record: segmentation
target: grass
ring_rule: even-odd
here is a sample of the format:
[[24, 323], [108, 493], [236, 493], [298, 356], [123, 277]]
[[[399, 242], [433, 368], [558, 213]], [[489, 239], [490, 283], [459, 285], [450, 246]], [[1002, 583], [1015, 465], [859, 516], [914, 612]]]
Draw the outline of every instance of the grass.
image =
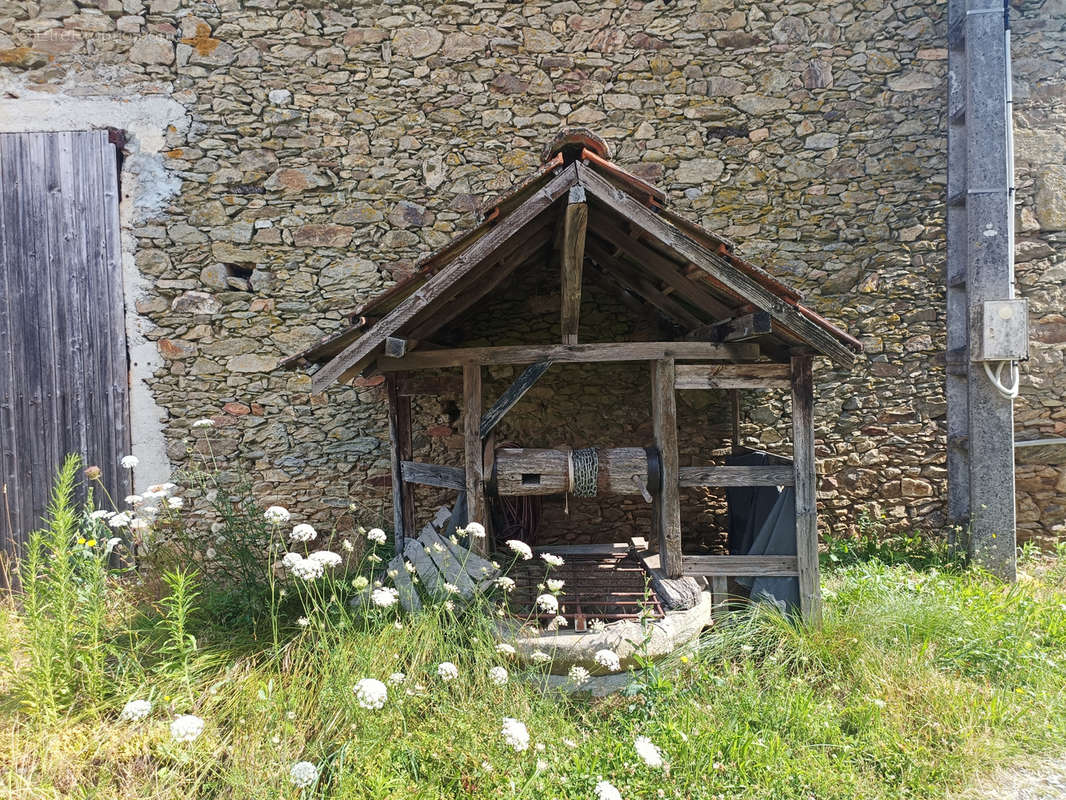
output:
[[[115, 574], [97, 557], [60, 565], [71, 591], [53, 583], [35, 607], [6, 603], [0, 610], [0, 791], [9, 798], [593, 798], [595, 783], [608, 779], [625, 798], [937, 798], [1014, 759], [1060, 751], [1066, 734], [1066, 556], [1025, 555], [1020, 582], [1009, 587], [909, 542], [908, 547], [873, 554], [865, 544], [832, 542], [825, 560], [825, 621], [821, 630], [807, 629], [759, 607], [705, 633], [696, 650], [665, 659], [655, 680], [612, 698], [589, 700], [539, 692], [529, 674], [495, 651], [490, 614], [432, 605], [412, 617], [391, 609], [349, 609], [341, 581], [303, 597], [299, 609], [274, 605], [278, 627], [237, 625], [204, 612], [214, 587], [187, 570], [167, 573], [161, 600], [151, 597], [130, 574]], [[361, 709], [351, 688], [363, 677], [386, 680], [394, 671], [407, 674], [380, 711]], [[192, 744], [171, 741], [168, 722], [188, 712], [206, 720], [205, 732]], [[525, 722], [533, 744], [521, 753], [507, 747], [499, 731], [505, 715]], [[663, 750], [669, 769], [651, 769], [638, 758], [632, 743], [645, 735]], [[322, 773], [314, 787], [299, 790], [288, 780], [291, 766], [306, 759]], [[118, 719], [126, 700], [152, 699], [151, 716], [136, 723]], [[506, 687], [493, 684], [487, 670], [502, 663], [513, 673]], [[444, 683], [435, 670], [445, 659], [458, 665], [460, 678]], [[42, 556], [31, 568], [40, 580], [55, 580]], [[53, 509], [71, 534], [62, 496]], [[65, 547], [53, 526], [49, 547]], [[296, 625], [297, 612], [311, 619], [307, 627]]]

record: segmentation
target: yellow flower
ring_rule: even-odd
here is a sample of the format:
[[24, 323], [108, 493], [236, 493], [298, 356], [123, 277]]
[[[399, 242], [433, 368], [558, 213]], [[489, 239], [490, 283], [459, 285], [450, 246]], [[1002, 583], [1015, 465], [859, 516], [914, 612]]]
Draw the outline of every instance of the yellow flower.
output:
[[97, 544], [97, 540], [94, 538], [93, 539], [89, 539], [86, 543], [88, 547], [93, 547]]
[[689, 662], [689, 657], [683, 654], [680, 658], [681, 663], [686, 664]]
[[83, 537], [79, 537], [78, 542], [78, 544], [83, 545], [87, 544], [86, 543], [86, 539]]

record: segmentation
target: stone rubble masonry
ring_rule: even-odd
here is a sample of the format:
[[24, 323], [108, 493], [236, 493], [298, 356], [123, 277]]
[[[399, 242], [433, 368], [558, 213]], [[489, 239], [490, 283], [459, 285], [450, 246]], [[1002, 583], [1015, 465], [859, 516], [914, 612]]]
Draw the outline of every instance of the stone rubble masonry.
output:
[[[896, 530], [941, 527], [945, 511], [944, 260], [946, 9], [944, 2], [744, 2], [678, 0], [667, 5], [602, 1], [424, 4], [209, 0], [0, 0], [0, 85], [9, 99], [27, 91], [85, 97], [167, 97], [184, 107], [191, 124], [167, 129], [161, 176], [181, 184], [167, 203], [130, 228], [144, 290], [133, 306], [162, 360], [150, 386], [163, 410], [169, 460], [177, 467], [188, 462], [195, 418], [215, 418], [218, 457], [243, 456], [264, 502], [282, 501], [316, 523], [351, 523], [350, 502], [387, 514], [388, 456], [381, 381], [370, 379], [311, 397], [307, 375], [276, 370], [277, 360], [346, 325], [346, 312], [409, 273], [417, 258], [471, 227], [494, 198], [538, 166], [540, 146], [566, 124], [588, 125], [610, 141], [618, 162], [663, 188], [677, 211], [739, 242], [741, 251], [802, 291], [814, 307], [863, 339], [868, 355], [849, 373], [818, 366], [816, 415], [823, 529], [846, 531], [866, 512]], [[1031, 304], [1032, 348], [1017, 409], [1018, 438], [1066, 437], [1066, 5], [1020, 0], [1013, 4], [1018, 210], [1018, 286]], [[577, 409], [558, 438], [578, 445], [581, 430], [626, 444], [641, 442], [647, 418], [613, 416], [596, 428], [595, 400], [616, 404], [623, 393], [644, 402], [641, 375], [627, 382], [596, 375], [583, 398], [577, 386], [551, 406]], [[1021, 538], [1061, 536], [1066, 487], [1062, 462], [1018, 467], [1018, 504]], [[420, 454], [453, 459], [461, 452], [453, 401], [421, 400]], [[684, 399], [689, 456], [715, 446], [725, 420], [719, 399]], [[745, 397], [745, 437], [764, 434], [769, 447], [788, 445], [780, 398]], [[532, 413], [509, 433], [550, 441], [551, 418]], [[549, 320], [556, 311], [549, 296], [527, 310]], [[485, 390], [507, 382], [506, 369]]]

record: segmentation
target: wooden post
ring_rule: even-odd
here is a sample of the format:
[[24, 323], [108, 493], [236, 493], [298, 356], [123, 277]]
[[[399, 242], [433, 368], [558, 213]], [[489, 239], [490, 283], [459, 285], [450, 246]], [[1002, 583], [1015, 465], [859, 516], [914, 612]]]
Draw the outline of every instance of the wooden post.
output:
[[741, 410], [739, 389], [730, 389], [729, 393], [731, 409], [732, 435], [732, 448], [735, 454], [739, 450], [740, 442], [740, 426]]
[[391, 454], [394, 528], [394, 536], [397, 553], [403, 552], [405, 538], [414, 537], [414, 499], [412, 490], [404, 481], [402, 471], [402, 462], [412, 460], [413, 454], [411, 405], [411, 397], [399, 394], [399, 382], [403, 376], [397, 372], [386, 376], [386, 392], [388, 401]]
[[563, 344], [577, 344], [578, 334], [582, 287], [582, 272], [584, 257], [588, 212], [584, 189], [580, 186], [574, 186], [569, 191], [568, 205], [565, 212], [562, 242], [560, 255], [561, 267], [561, 331]]
[[[482, 399], [482, 378], [480, 365], [472, 363], [463, 364], [463, 400], [462, 415], [465, 457], [465, 470], [468, 516], [468, 521], [476, 521], [486, 525], [486, 509], [484, 487], [484, 457], [481, 433]], [[486, 539], [471, 541], [472, 548], [480, 555], [486, 555], [488, 551], [488, 543]]]
[[682, 576], [682, 552], [680, 510], [678, 440], [675, 388], [675, 363], [673, 357], [652, 362], [651, 375], [653, 432], [656, 446], [659, 450], [662, 467], [662, 485], [656, 499], [653, 515], [654, 531], [658, 537], [662, 567], [668, 578], [678, 578]]
[[821, 601], [818, 556], [818, 541], [816, 503], [816, 466], [814, 448], [813, 394], [812, 357], [808, 355], [792, 356], [792, 393], [793, 457], [796, 527], [797, 564], [801, 612], [805, 620], [818, 625], [821, 620]]

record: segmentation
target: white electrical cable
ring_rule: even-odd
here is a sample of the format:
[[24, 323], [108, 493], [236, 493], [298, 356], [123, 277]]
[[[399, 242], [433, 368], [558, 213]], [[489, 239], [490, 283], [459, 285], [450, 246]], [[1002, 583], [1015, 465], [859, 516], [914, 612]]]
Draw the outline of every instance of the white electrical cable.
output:
[[[1016, 361], [996, 361], [996, 366], [995, 375], [989, 365], [990, 362], [982, 362], [987, 376], [989, 380], [997, 391], [1006, 399], [1013, 400], [1019, 396], [1020, 382], [1020, 373]], [[1010, 372], [1012, 376], [1012, 386], [1008, 388], [1002, 384], [1002, 371], [1004, 366], [1010, 364]]]

